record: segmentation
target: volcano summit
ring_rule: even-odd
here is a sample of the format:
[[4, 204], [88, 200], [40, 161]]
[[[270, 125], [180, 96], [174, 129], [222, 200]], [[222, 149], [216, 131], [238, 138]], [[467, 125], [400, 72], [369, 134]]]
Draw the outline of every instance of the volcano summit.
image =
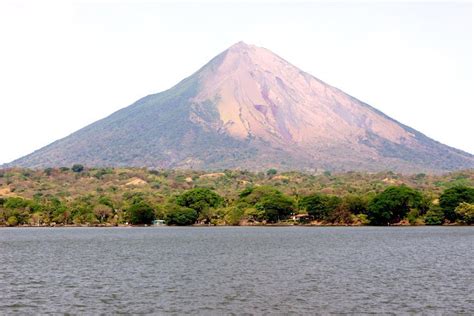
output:
[[267, 49], [239, 42], [217, 56], [195, 73], [167, 91], [145, 97], [131, 105], [70, 135], [13, 162], [8, 166], [38, 167], [65, 166], [80, 163], [90, 166], [133, 166], [163, 168], [221, 169], [230, 168], [262, 170], [272, 167], [285, 170], [326, 170], [345, 171], [352, 170], [367, 171], [390, 170], [402, 172], [437, 172], [474, 167], [474, 156], [432, 140], [419, 132], [394, 120], [372, 107], [300, 70]]

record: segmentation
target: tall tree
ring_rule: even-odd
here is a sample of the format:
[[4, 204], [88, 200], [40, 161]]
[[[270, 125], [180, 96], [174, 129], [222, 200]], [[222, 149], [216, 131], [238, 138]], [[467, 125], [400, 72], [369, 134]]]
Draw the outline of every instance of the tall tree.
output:
[[439, 199], [440, 205], [445, 214], [445, 218], [452, 222], [454, 222], [457, 218], [455, 210], [458, 205], [463, 202], [468, 203], [474, 203], [474, 188], [465, 186], [456, 186], [445, 190], [441, 195]]
[[404, 185], [399, 186], [393, 186], [389, 187], [379, 194], [375, 196], [369, 205], [369, 219], [372, 225], [386, 225], [399, 222], [407, 215], [411, 208], [418, 208], [422, 200], [422, 196], [420, 192]]
[[300, 208], [304, 210], [316, 220], [327, 220], [331, 212], [336, 210], [340, 203], [341, 203], [341, 199], [339, 197], [333, 196], [317, 193], [307, 196], [303, 197], [300, 202]]
[[180, 195], [176, 199], [176, 203], [181, 206], [187, 207], [193, 209], [197, 212], [200, 213], [207, 209], [212, 208], [219, 206], [223, 203], [223, 198], [215, 192], [207, 188], [196, 188], [187, 191]]

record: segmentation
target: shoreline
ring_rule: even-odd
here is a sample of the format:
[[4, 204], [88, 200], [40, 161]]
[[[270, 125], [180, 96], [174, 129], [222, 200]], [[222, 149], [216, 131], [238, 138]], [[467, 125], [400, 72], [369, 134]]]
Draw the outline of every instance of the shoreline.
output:
[[173, 225], [24, 225], [10, 226], [0, 225], [0, 230], [3, 228], [75, 228], [162, 228], [185, 227], [206, 228], [213, 227], [211, 228], [228, 227], [267, 227], [271, 228], [284, 227], [388, 227], [386, 228], [393, 227], [474, 227], [474, 226], [460, 223], [449, 223], [451, 224], [433, 225], [412, 225], [408, 224], [384, 225], [360, 225], [338, 224], [302, 224], [298, 225], [286, 224], [275, 224], [253, 225], [207, 225], [199, 224], [183, 226]]

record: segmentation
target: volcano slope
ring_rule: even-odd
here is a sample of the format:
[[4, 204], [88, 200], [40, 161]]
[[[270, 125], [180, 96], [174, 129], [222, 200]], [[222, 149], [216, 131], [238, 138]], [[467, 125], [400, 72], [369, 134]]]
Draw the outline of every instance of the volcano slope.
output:
[[378, 171], [389, 170], [400, 172], [440, 172], [474, 167], [474, 156], [432, 140], [421, 133], [394, 120], [372, 107], [300, 70], [267, 49], [239, 42], [217, 56], [195, 73], [167, 91], [144, 97], [137, 102], [7, 165], [35, 168], [70, 165], [80, 163], [90, 166], [133, 166], [157, 168], [220, 169], [233, 168], [255, 170], [264, 170], [271, 167], [286, 170]]

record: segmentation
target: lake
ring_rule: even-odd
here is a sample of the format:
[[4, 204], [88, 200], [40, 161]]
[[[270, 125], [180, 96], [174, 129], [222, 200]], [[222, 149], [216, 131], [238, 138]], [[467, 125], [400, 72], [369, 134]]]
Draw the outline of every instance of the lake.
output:
[[259, 314], [402, 313], [447, 314], [459, 313], [474, 314], [474, 227], [227, 227], [145, 227], [141, 228], [0, 228], [0, 314], [74, 313], [79, 314], [113, 313], [194, 314]]

